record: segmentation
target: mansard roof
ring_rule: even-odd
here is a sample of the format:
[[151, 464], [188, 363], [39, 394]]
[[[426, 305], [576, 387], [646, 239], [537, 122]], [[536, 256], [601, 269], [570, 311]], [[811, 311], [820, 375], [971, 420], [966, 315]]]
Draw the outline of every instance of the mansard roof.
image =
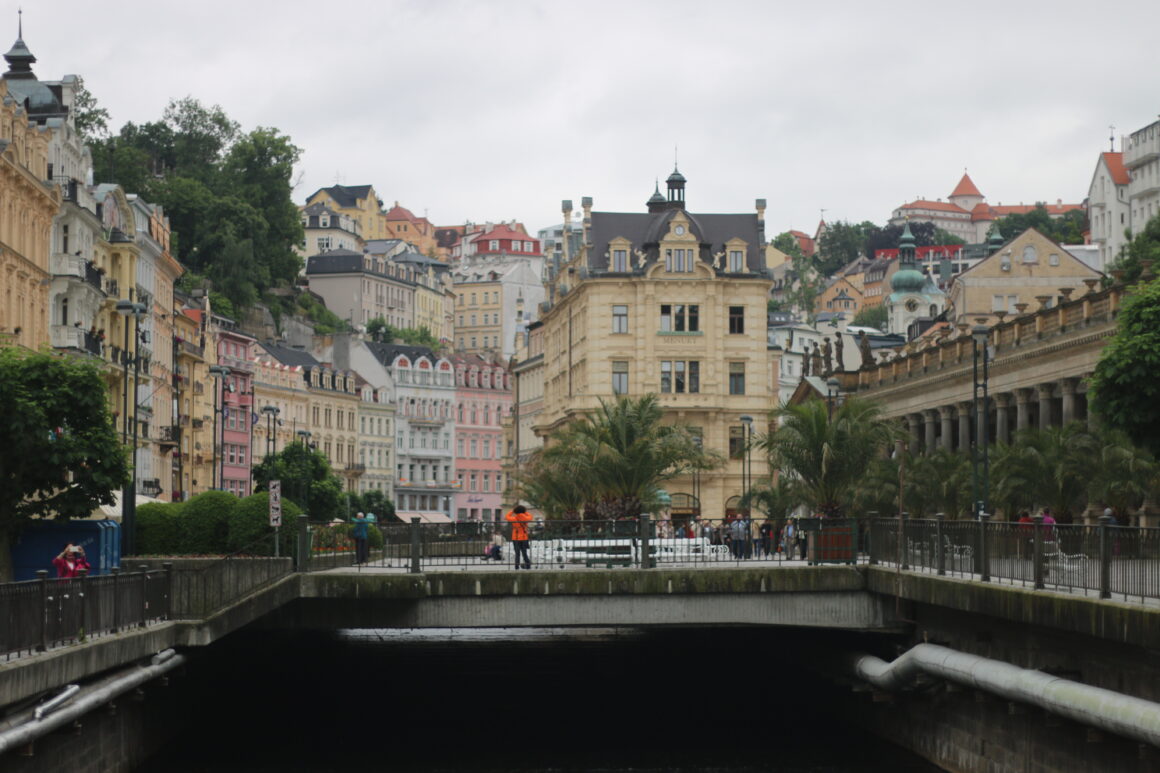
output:
[[361, 185], [355, 186], [335, 185], [328, 188], [322, 188], [310, 197], [311, 198], [321, 192], [326, 192], [337, 205], [345, 208], [356, 207], [358, 201], [369, 197], [372, 190], [372, 185]]
[[[588, 268], [596, 270], [606, 270], [610, 264], [609, 245], [613, 239], [624, 238], [631, 242], [633, 250], [645, 251], [649, 263], [659, 258], [659, 241], [667, 232], [669, 223], [679, 212], [688, 219], [691, 231], [700, 241], [700, 260], [711, 264], [716, 253], [724, 251], [729, 240], [739, 238], [747, 243], [746, 265], [749, 271], [757, 272], [765, 268], [760, 230], [756, 214], [696, 214], [680, 209], [669, 209], [656, 213], [634, 213], [592, 212], [589, 234], [591, 245], [588, 252]], [[635, 265], [637, 261], [635, 257], [631, 261]]]

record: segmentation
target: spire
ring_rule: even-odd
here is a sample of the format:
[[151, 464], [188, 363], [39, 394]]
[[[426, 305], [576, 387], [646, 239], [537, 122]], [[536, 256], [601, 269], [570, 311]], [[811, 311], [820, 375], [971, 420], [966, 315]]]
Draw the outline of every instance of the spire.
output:
[[31, 65], [37, 61], [22, 39], [22, 10], [18, 10], [18, 37], [12, 48], [3, 56], [9, 64], [9, 71], [4, 75], [4, 79], [35, 79]]
[[646, 204], [649, 212], [663, 211], [666, 207], [666, 200], [664, 196], [659, 190], [659, 179], [654, 184], [654, 194], [648, 200]]
[[988, 255], [994, 254], [1005, 243], [997, 222], [992, 225], [987, 241], [988, 245]]
[[676, 165], [674, 165], [674, 170], [667, 179], [668, 197], [668, 204], [670, 208], [675, 208], [684, 209], [685, 199], [684, 186], [685, 188], [686, 179], [679, 171]]
[[949, 198], [953, 198], [961, 196], [971, 196], [983, 198], [983, 196], [964, 169], [964, 174], [951, 194]]
[[899, 244], [899, 253], [900, 265], [907, 264], [914, 264], [915, 260], [916, 246], [916, 240], [909, 227], [909, 219], [907, 218], [904, 225], [904, 230], [900, 237]]

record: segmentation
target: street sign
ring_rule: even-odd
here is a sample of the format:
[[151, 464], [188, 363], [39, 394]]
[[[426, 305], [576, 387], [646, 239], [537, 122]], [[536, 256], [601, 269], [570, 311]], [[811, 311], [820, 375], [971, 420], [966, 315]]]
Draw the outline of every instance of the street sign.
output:
[[268, 485], [269, 499], [269, 512], [270, 526], [277, 528], [281, 525], [282, 512], [281, 505], [281, 489], [280, 480], [270, 480]]

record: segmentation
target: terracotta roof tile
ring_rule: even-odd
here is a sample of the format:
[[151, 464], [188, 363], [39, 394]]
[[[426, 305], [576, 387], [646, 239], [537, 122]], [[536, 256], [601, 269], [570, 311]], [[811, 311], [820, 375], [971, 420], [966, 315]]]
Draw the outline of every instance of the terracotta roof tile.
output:
[[1125, 185], [1129, 184], [1130, 180], [1129, 174], [1123, 164], [1123, 154], [1120, 152], [1104, 152], [1102, 155], [1110, 173], [1114, 183], [1118, 185]]
[[964, 174], [952, 193], [950, 195], [951, 197], [962, 196], [977, 196], [982, 197], [981, 193], [970, 178], [968, 174], [964, 172]]
[[901, 206], [899, 210], [916, 209], [923, 209], [961, 213], [968, 214], [968, 211], [957, 205], [949, 202], [933, 201], [920, 199]]

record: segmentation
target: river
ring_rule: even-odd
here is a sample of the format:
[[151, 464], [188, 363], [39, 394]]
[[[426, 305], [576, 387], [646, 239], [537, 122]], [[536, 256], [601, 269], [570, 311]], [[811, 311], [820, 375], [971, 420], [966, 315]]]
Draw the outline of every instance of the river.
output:
[[177, 738], [140, 768], [138, 773], [223, 773], [396, 771], [410, 773], [629, 773], [766, 773], [937, 772], [917, 757], [846, 726], [838, 717], [855, 697], [848, 688], [818, 678], [808, 666], [816, 634], [746, 629], [649, 633], [627, 630], [586, 631], [579, 635], [558, 631], [347, 632], [343, 635], [259, 632], [236, 634], [201, 654], [174, 684], [182, 692], [186, 722]]

